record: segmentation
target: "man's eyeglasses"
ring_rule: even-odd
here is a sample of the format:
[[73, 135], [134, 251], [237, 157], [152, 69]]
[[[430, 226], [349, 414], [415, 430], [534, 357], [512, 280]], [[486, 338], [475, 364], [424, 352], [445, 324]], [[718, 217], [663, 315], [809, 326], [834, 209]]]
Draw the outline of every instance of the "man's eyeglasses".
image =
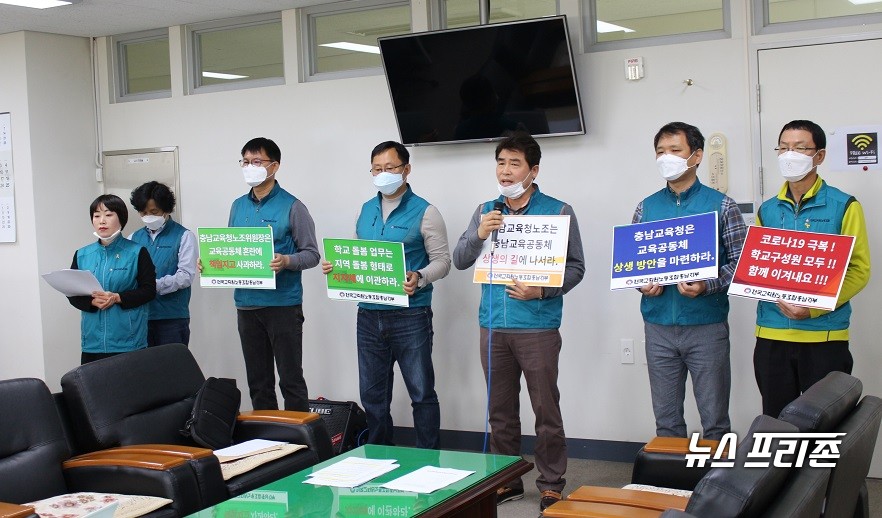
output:
[[784, 152], [793, 151], [804, 154], [808, 151], [814, 151], [819, 148], [813, 147], [797, 147], [791, 148], [781, 147], [777, 147], [773, 149], [779, 154], [783, 154]]
[[241, 167], [245, 167], [249, 165], [252, 165], [256, 167], [268, 166], [275, 162], [274, 160], [270, 160], [266, 159], [256, 158], [250, 160], [242, 158], [238, 162]]
[[403, 163], [396, 166], [387, 166], [382, 168], [378, 167], [373, 167], [370, 173], [377, 174], [384, 172], [392, 172], [407, 165], [407, 164]]

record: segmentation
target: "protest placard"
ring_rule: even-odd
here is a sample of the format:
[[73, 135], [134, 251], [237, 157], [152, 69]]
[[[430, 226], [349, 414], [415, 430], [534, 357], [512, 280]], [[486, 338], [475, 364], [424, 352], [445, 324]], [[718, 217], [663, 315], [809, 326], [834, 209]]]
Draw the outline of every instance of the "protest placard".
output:
[[325, 259], [333, 265], [333, 271], [326, 276], [328, 297], [337, 300], [347, 300], [405, 307], [409, 307], [409, 299], [404, 290], [406, 271], [403, 242], [394, 242], [352, 239], [327, 239], [323, 240]]
[[270, 267], [274, 254], [272, 227], [224, 227], [220, 228], [202, 227], [197, 228], [197, 234], [199, 253], [203, 268], [200, 278], [200, 287], [221, 287], [267, 289], [275, 289], [275, 274]]

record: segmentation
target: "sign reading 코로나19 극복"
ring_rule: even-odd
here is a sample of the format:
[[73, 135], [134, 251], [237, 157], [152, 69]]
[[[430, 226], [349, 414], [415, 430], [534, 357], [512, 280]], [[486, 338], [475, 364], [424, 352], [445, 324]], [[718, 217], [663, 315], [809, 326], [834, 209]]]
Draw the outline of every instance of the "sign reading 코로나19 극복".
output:
[[640, 287], [652, 283], [666, 285], [714, 278], [718, 276], [718, 236], [717, 212], [712, 212], [676, 218], [614, 227], [610, 290]]
[[841, 289], [854, 244], [853, 236], [778, 229], [749, 226], [743, 249], [727, 294], [768, 301], [782, 300], [795, 305], [830, 310], [834, 310]]
[[264, 289], [276, 289], [275, 275], [270, 266], [274, 253], [272, 227], [261, 227], [197, 228], [197, 236], [199, 243], [199, 252], [203, 268], [200, 280], [200, 287], [222, 287]]
[[333, 265], [333, 271], [327, 277], [328, 298], [338, 300], [345, 300], [408, 307], [410, 302], [404, 291], [406, 272], [403, 243], [397, 242], [350, 239], [327, 239], [323, 240], [325, 259]]
[[498, 231], [495, 252], [491, 255], [492, 239], [487, 239], [475, 264], [473, 282], [478, 283], [512, 284], [515, 278], [529, 286], [559, 287], [563, 285], [568, 243], [570, 215], [539, 216], [517, 215], [504, 215], [503, 225]]

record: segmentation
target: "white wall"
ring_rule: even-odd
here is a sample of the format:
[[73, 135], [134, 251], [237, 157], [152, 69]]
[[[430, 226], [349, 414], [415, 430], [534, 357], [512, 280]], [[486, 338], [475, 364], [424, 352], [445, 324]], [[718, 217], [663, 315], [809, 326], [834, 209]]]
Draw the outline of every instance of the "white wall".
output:
[[[90, 40], [82, 38], [30, 32], [25, 34], [27, 60], [27, 69], [37, 247], [37, 266], [40, 273], [69, 267], [75, 250], [94, 240], [89, 204], [101, 191], [93, 180], [95, 168], [95, 122], [92, 75], [90, 69]], [[80, 312], [74, 309], [63, 296], [39, 279], [42, 322], [42, 341], [45, 358], [45, 379], [52, 390], [59, 390], [61, 376], [80, 362]]]
[[3, 288], [4, 297], [0, 297], [0, 357], [7, 359], [0, 363], [0, 379], [19, 377], [44, 377], [40, 300], [38, 287], [37, 252], [28, 96], [24, 33], [0, 35], [0, 60], [3, 64], [3, 72], [0, 76], [0, 112], [10, 112], [11, 121], [17, 236], [16, 243], [0, 243], [0, 284]]
[[[694, 45], [670, 46], [640, 50], [647, 64], [647, 79], [632, 84], [624, 81], [623, 62], [633, 51], [576, 55], [588, 130], [588, 135], [541, 140], [544, 155], [538, 180], [543, 190], [572, 204], [580, 221], [589, 269], [584, 282], [566, 297], [560, 383], [569, 437], [636, 441], [645, 440], [654, 430], [645, 365], [620, 365], [620, 338], [643, 339], [637, 293], [608, 292], [609, 245], [612, 226], [629, 222], [636, 202], [664, 185], [655, 170], [652, 137], [659, 126], [672, 120], [687, 120], [709, 133], [721, 130], [729, 139], [732, 195], [742, 201], [750, 199], [748, 86], [743, 40], [735, 38]], [[175, 145], [180, 147], [181, 199], [185, 200], [182, 222], [191, 227], [225, 224], [231, 200], [247, 191], [236, 163], [242, 143], [255, 136], [267, 136], [279, 142], [283, 158], [278, 180], [305, 203], [315, 218], [319, 237], [351, 236], [355, 215], [362, 202], [375, 193], [368, 173], [370, 149], [378, 142], [398, 137], [384, 77], [378, 76], [225, 92], [132, 103], [101, 104], [105, 149], [114, 150]], [[454, 271], [435, 287], [435, 363], [444, 429], [483, 430], [484, 383], [478, 357], [476, 321], [478, 294], [469, 272]], [[453, 246], [478, 203], [495, 197], [493, 143], [412, 148], [412, 186], [441, 210]], [[319, 270], [305, 271], [305, 367], [311, 395], [358, 399], [354, 305], [327, 300]], [[193, 348], [206, 372], [237, 376], [245, 386], [231, 292], [196, 289], [193, 298]], [[744, 430], [760, 404], [749, 365], [753, 309], [737, 302], [733, 310], [734, 424]], [[395, 423], [411, 424], [409, 401], [399, 381], [393, 405]], [[525, 433], [533, 433], [528, 409], [523, 420]], [[681, 81], [691, 77], [696, 85], [686, 88]], [[296, 57], [286, 49], [286, 60]]]
[[73, 252], [92, 238], [88, 205], [100, 191], [90, 178], [94, 178], [95, 120], [93, 109], [89, 39], [29, 32], [0, 35], [0, 55], [4, 64], [4, 74], [0, 75], [0, 111], [11, 111], [17, 226], [17, 242], [12, 244], [0, 244], [0, 282], [6, 295], [0, 298], [0, 354], [16, 360], [0, 363], [0, 379], [27, 376], [44, 378], [53, 390], [59, 388], [60, 375], [79, 363], [79, 313], [70, 306], [65, 298], [47, 286], [38, 274], [69, 266]]
[[[659, 126], [674, 119], [696, 124], [706, 135], [719, 131], [728, 138], [731, 195], [738, 201], [753, 201], [756, 136], [750, 47], [745, 26], [746, 6], [732, 1], [733, 38], [725, 40], [576, 55], [576, 60], [588, 132], [584, 136], [542, 139], [543, 157], [538, 182], [544, 191], [571, 203], [579, 219], [588, 264], [584, 282], [566, 296], [560, 382], [567, 435], [574, 438], [643, 442], [655, 432], [643, 353], [638, 346], [636, 365], [620, 365], [619, 339], [632, 337], [639, 345], [643, 334], [637, 293], [608, 291], [611, 227], [629, 222], [635, 203], [664, 185], [655, 170], [652, 137]], [[236, 163], [242, 143], [257, 135], [275, 139], [284, 153], [278, 181], [306, 204], [315, 219], [319, 237], [351, 236], [357, 208], [374, 193], [368, 172], [370, 150], [377, 142], [398, 138], [385, 81], [381, 75], [324, 82], [296, 83], [296, 37], [285, 33], [286, 86], [184, 96], [176, 77], [182, 69], [181, 57], [173, 52], [173, 96], [167, 99], [109, 104], [106, 52], [99, 52], [102, 132], [105, 151], [168, 146], [179, 146], [182, 220], [188, 227], [224, 225], [231, 201], [247, 191]], [[15, 156], [17, 180], [29, 179], [31, 154], [40, 174], [64, 182], [64, 190], [35, 208], [31, 191], [23, 192], [19, 210], [19, 227], [38, 221], [41, 234], [54, 225], [59, 235], [34, 243], [35, 228], [20, 229], [22, 251], [0, 244], [0, 258], [24, 264], [16, 275], [0, 268], [26, 300], [15, 308], [42, 308], [43, 319], [21, 320], [46, 333], [46, 378], [50, 385], [77, 362], [78, 312], [44, 295], [41, 307], [35, 299], [37, 281], [14, 284], [37, 274], [32, 266], [38, 250], [40, 264], [64, 266], [73, 250], [88, 240], [87, 220], [78, 216], [101, 186], [92, 180], [92, 166], [80, 155], [91, 146], [87, 125], [72, 124], [91, 104], [87, 93], [78, 92], [74, 107], [59, 110], [62, 123], [81, 128], [74, 146], [63, 149], [54, 162], [38, 163], [38, 153], [60, 149], [49, 136]], [[483, 431], [485, 387], [478, 358], [477, 293], [469, 272], [453, 271], [435, 287], [435, 367], [444, 429]], [[327, 300], [320, 270], [304, 272], [304, 366], [311, 396], [358, 400], [354, 305]], [[441, 209], [453, 247], [478, 203], [496, 196], [492, 143], [412, 148], [412, 187]], [[192, 300], [192, 348], [206, 374], [237, 377], [242, 388], [246, 386], [231, 291], [196, 289]], [[733, 380], [731, 414], [734, 429], [743, 432], [761, 407], [751, 364], [755, 304], [737, 298], [730, 313]], [[0, 36], [0, 57], [21, 69], [22, 35]], [[408, 398], [399, 377], [392, 409], [396, 425], [412, 425]], [[624, 81], [623, 60], [640, 55], [646, 62], [646, 78], [632, 83]], [[0, 353], [21, 350], [13, 345], [31, 331], [0, 329]], [[12, 81], [10, 102], [0, 75], [0, 103], [23, 104], [24, 87]], [[73, 44], [75, 58], [66, 69], [81, 80], [89, 65], [81, 63], [82, 49]], [[46, 85], [41, 92], [48, 108], [70, 100]], [[525, 391], [522, 400], [524, 433], [532, 434], [532, 417]], [[687, 395], [687, 418], [691, 429], [700, 429], [693, 401]], [[27, 362], [40, 366], [43, 352], [37, 344], [25, 354]], [[282, 15], [286, 32], [298, 29], [291, 11]], [[43, 109], [30, 105], [35, 121], [53, 120]], [[171, 29], [171, 49], [180, 49], [180, 29]], [[41, 36], [39, 41], [58, 51], [64, 46]], [[560, 2], [565, 11], [577, 11], [577, 1]], [[53, 192], [52, 187], [35, 180], [41, 194]], [[578, 34], [578, 14], [571, 18], [571, 33]], [[51, 212], [52, 203], [66, 203], [61, 210]]]

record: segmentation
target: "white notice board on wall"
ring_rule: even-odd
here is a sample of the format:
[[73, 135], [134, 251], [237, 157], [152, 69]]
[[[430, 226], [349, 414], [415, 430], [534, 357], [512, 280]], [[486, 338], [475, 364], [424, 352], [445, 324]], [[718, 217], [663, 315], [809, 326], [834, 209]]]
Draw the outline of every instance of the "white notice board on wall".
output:
[[10, 113], [0, 113], [0, 243], [12, 243], [16, 241], [16, 220], [14, 198], [14, 179], [12, 153], [11, 118]]

